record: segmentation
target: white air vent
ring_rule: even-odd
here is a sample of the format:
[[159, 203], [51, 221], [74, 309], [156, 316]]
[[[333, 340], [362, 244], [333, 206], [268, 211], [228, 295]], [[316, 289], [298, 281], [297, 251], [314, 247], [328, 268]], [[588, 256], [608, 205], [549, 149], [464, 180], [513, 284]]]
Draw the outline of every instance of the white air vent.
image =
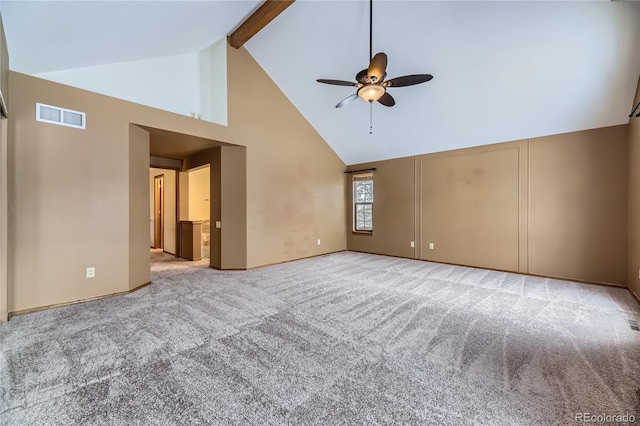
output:
[[65, 126], [84, 129], [86, 128], [86, 113], [79, 112], [58, 107], [37, 103], [36, 104], [36, 120], [38, 121]]

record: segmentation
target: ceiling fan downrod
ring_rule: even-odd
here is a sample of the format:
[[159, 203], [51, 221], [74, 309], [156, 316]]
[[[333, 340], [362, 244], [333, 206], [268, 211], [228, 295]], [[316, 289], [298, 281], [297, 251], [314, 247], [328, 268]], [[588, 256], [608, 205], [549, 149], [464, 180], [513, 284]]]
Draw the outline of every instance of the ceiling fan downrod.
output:
[[[373, 59], [372, 40], [372, 36], [373, 14], [373, 0], [370, 0], [370, 16], [369, 47], [369, 56], [368, 60], [369, 62]], [[372, 123], [372, 118], [373, 102], [369, 102], [370, 108], [370, 127], [369, 132], [370, 136], [373, 132]]]
[[373, 55], [373, 0], [369, 0], [370, 9], [369, 12], [369, 66], [356, 74], [355, 82], [331, 79], [317, 79], [316, 81], [320, 83], [341, 86], [348, 86], [356, 88], [356, 92], [345, 98], [335, 105], [336, 108], [341, 108], [359, 98], [370, 103], [370, 134], [372, 134], [372, 103], [377, 102], [386, 107], [392, 107], [396, 104], [393, 96], [389, 93], [387, 89], [417, 85], [431, 80], [433, 76], [429, 74], [415, 74], [407, 75], [386, 80], [387, 56], [383, 51]]
[[368, 62], [372, 61], [373, 56], [372, 49], [372, 33], [373, 13], [373, 0], [370, 0], [370, 29], [369, 33], [370, 37], [369, 50], [369, 55]]

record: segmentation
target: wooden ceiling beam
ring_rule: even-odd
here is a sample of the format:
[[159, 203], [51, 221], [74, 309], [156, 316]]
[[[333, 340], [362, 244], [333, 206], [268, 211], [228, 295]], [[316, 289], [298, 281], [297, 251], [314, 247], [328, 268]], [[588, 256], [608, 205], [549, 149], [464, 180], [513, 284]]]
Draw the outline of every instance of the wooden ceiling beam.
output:
[[238, 27], [228, 38], [229, 43], [233, 48], [238, 49], [268, 24], [293, 3], [296, 0], [265, 0], [261, 6]]

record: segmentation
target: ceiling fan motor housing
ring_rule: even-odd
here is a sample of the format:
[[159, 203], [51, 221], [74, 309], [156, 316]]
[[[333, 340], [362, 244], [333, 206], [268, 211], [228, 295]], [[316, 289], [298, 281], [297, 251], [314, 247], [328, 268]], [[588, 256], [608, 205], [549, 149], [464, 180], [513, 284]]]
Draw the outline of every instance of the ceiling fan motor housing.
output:
[[378, 81], [373, 81], [369, 75], [368, 74], [368, 69], [364, 69], [357, 74], [355, 80], [359, 83], [365, 85], [365, 84], [380, 83], [386, 78], [386, 71], [383, 77]]

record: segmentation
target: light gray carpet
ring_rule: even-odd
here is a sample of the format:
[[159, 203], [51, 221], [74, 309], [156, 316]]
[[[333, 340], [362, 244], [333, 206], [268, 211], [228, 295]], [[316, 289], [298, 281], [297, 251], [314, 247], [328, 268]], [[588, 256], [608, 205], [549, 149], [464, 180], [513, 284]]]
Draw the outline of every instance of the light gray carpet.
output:
[[640, 403], [635, 392], [640, 382], [640, 332], [630, 330], [628, 319], [640, 320], [640, 309], [626, 290], [359, 253], [345, 252], [243, 272], [222, 272], [180, 261], [153, 264], [153, 285], [132, 294], [20, 316], [0, 326], [0, 425], [106, 425], [309, 424], [444, 424], [531, 425], [574, 424], [574, 412], [639, 415]]

